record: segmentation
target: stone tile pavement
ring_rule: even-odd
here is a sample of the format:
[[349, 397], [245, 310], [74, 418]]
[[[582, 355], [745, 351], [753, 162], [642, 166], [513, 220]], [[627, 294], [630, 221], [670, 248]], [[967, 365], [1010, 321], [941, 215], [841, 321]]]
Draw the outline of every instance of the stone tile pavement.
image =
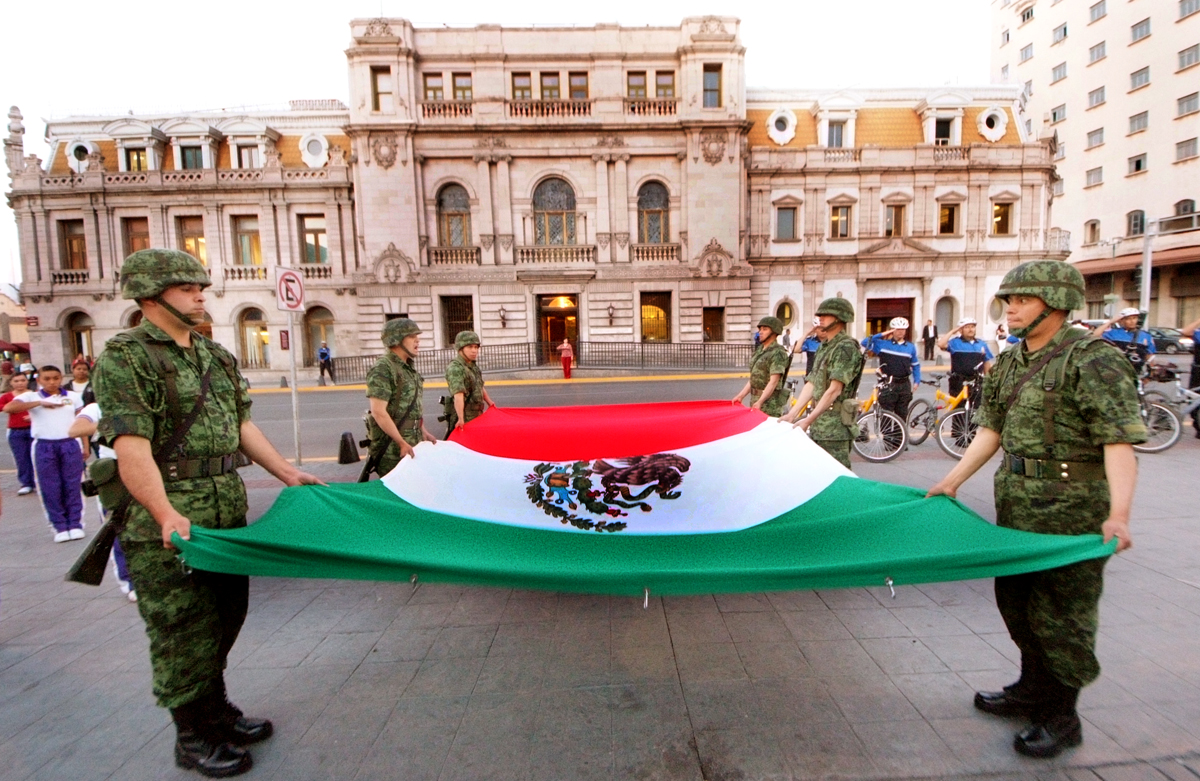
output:
[[[1018, 723], [986, 716], [970, 707], [973, 689], [1003, 686], [1015, 677], [1017, 655], [995, 610], [989, 581], [901, 586], [892, 599], [885, 588], [651, 599], [647, 610], [640, 600], [430, 585], [254, 579], [249, 619], [231, 658], [230, 689], [243, 708], [276, 721], [277, 737], [254, 749], [253, 779], [625, 779], [974, 778], [1071, 781], [1200, 780], [1200, 491], [1191, 479], [1200, 448], [1189, 427], [1181, 444], [1165, 454], [1142, 456], [1133, 550], [1109, 563], [1099, 648], [1104, 675], [1082, 695], [1085, 744], [1055, 761], [1037, 762], [1019, 757], [1009, 747]], [[0, 779], [169, 779], [198, 777], [173, 768], [170, 718], [151, 701], [145, 636], [138, 616], [109, 579], [98, 589], [61, 582], [80, 545], [54, 545], [34, 498], [16, 498], [14, 475], [0, 472], [4, 503], [0, 540]], [[930, 441], [886, 465], [855, 465], [864, 477], [926, 486], [952, 466]], [[246, 472], [255, 517], [278, 493], [273, 480], [255, 468]], [[965, 487], [961, 498], [990, 518], [991, 481], [981, 474]], [[353, 480], [358, 468], [318, 462], [312, 470], [332, 480]]]

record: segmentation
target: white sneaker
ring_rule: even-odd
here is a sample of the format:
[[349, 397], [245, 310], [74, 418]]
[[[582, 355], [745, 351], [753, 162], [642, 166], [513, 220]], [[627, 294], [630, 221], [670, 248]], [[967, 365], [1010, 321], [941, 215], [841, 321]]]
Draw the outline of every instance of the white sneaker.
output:
[[33, 493], [34, 488], [29, 486], [23, 486], [17, 490], [17, 495], [20, 496], [27, 495]]
[[68, 531], [68, 535], [70, 540], [77, 540], [85, 538], [85, 531], [81, 528], [75, 528]]
[[55, 533], [54, 538], [54, 543], [61, 543], [69, 541], [71, 539], [70, 532], [65, 531]]
[[136, 591], [130, 590], [126, 596], [130, 602], [137, 603], [138, 599]]

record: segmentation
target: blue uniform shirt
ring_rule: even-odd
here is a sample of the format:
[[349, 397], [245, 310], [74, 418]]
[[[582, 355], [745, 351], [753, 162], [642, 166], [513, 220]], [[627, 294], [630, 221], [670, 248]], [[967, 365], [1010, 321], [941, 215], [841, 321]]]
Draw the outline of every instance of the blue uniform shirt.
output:
[[863, 342], [869, 341], [868, 349], [880, 358], [880, 368], [883, 373], [896, 378], [907, 379], [911, 373], [912, 383], [919, 383], [921, 378], [920, 369], [920, 358], [914, 344], [906, 341], [896, 342], [882, 337], [878, 334]]
[[803, 341], [800, 348], [801, 352], [808, 353], [814, 353], [821, 347], [821, 341], [814, 336], [810, 336]]
[[318, 359], [323, 362], [330, 360], [330, 352], [329, 348], [324, 346], [318, 349]]
[[[993, 360], [994, 357], [986, 343], [981, 340], [975, 339], [969, 341], [957, 336], [947, 341], [947, 345], [951, 358], [952, 371], [959, 374], [972, 375], [982, 371], [981, 363]], [[977, 358], [972, 360], [971, 356], [963, 354], [982, 354], [982, 362]]]
[[1130, 331], [1118, 326], [1114, 326], [1103, 334], [1103, 338], [1109, 341], [1122, 350], [1134, 365], [1139, 369], [1145, 364], [1148, 357], [1156, 353], [1156, 349], [1151, 335], [1145, 331], [1141, 330]]

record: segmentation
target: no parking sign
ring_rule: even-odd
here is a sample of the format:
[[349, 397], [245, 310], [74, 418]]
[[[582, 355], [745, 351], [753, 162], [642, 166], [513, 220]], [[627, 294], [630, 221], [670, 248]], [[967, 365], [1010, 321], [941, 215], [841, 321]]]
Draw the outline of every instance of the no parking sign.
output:
[[277, 306], [279, 310], [293, 312], [304, 312], [304, 285], [302, 276], [297, 270], [280, 268], [277, 273]]

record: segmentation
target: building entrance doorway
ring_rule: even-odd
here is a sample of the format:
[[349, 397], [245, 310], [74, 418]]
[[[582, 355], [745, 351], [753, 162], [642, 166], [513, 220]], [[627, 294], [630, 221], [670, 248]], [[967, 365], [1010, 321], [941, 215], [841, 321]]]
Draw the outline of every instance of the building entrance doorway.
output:
[[913, 315], [915, 299], [911, 298], [881, 298], [879, 299], [866, 299], [866, 315], [868, 331], [868, 335], [874, 334], [887, 329], [889, 321], [895, 317], [904, 317], [911, 323], [905, 338], [912, 341], [913, 327]]
[[559, 295], [542, 295], [538, 297], [538, 340], [542, 347], [542, 362], [554, 362], [559, 359], [555, 348], [565, 339], [569, 339], [578, 356], [578, 296], [574, 294], [563, 294]]

